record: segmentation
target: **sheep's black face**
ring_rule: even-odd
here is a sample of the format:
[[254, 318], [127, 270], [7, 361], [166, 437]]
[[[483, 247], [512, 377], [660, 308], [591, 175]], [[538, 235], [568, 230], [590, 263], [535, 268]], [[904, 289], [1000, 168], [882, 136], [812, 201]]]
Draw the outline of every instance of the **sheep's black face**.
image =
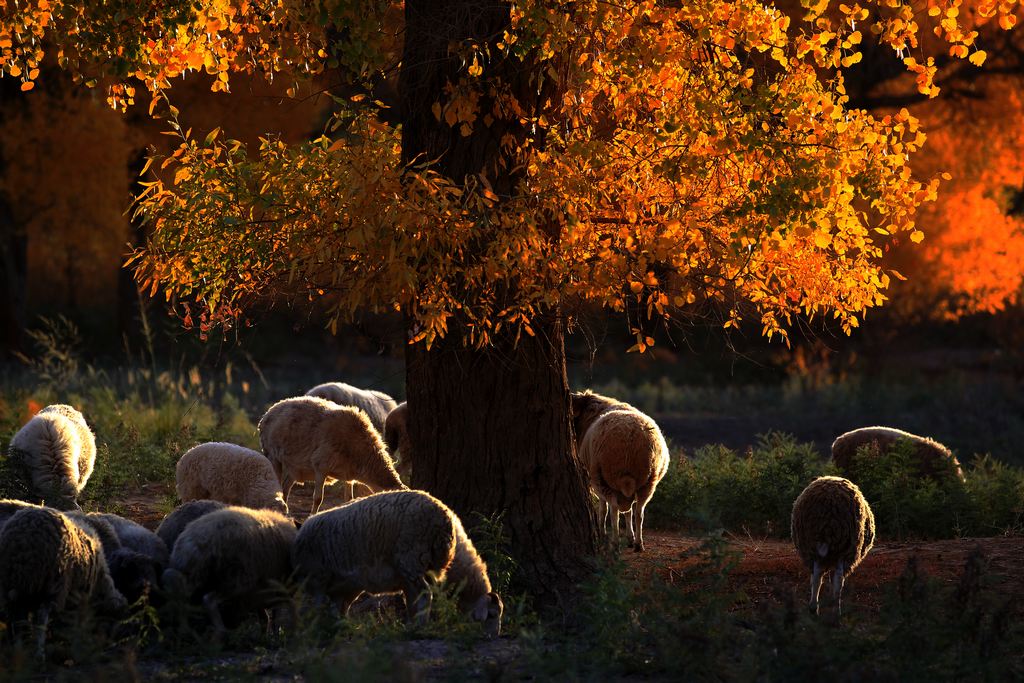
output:
[[158, 567], [155, 561], [143, 554], [127, 550], [122, 550], [113, 554], [108, 562], [110, 572], [116, 588], [125, 596], [129, 603], [133, 603], [157, 586]]

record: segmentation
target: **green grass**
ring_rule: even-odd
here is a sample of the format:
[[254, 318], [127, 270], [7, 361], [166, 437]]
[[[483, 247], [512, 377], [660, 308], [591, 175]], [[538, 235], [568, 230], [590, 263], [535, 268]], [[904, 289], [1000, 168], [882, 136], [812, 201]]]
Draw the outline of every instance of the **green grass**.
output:
[[[742, 535], [788, 537], [792, 503], [807, 484], [818, 476], [837, 473], [832, 465], [812, 444], [800, 443], [788, 434], [770, 433], [759, 438], [758, 443], [743, 455], [718, 444], [699, 449], [690, 460], [677, 451], [647, 510], [647, 526], [691, 532], [720, 528]], [[875, 515], [880, 539], [930, 539], [1019, 534], [1024, 532], [1024, 470], [998, 462], [989, 456], [979, 457], [964, 466], [965, 483], [951, 474], [935, 479], [920, 476], [907, 448], [898, 444], [891, 450], [876, 456], [858, 455], [853, 480], [860, 486]]]

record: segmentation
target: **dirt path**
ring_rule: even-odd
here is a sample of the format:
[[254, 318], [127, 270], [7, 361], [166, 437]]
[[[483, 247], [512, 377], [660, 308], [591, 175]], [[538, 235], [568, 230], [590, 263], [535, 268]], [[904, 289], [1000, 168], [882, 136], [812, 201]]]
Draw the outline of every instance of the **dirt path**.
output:
[[[944, 583], [951, 584], [957, 582], [969, 555], [979, 547], [987, 561], [988, 572], [994, 579], [993, 588], [1018, 605], [1024, 595], [1024, 537], [996, 537], [922, 542], [879, 542], [846, 584], [843, 595], [846, 606], [877, 612], [888, 590], [903, 572], [911, 558], [916, 558], [919, 570]], [[789, 590], [801, 602], [807, 600], [809, 574], [798, 559], [791, 543], [787, 540], [730, 537], [729, 548], [742, 554], [731, 575], [735, 588], [742, 590], [755, 605], [762, 601], [777, 599]], [[674, 571], [693, 561], [681, 557], [684, 553], [697, 547], [700, 539], [665, 532], [645, 531], [647, 552], [626, 557], [630, 564], [639, 568], [655, 571], [672, 578]]]

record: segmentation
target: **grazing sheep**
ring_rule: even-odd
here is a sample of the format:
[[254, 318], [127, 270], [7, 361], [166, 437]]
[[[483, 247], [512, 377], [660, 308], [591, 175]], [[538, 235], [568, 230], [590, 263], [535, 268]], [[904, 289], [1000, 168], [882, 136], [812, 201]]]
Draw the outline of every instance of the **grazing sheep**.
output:
[[225, 632], [225, 615], [236, 617], [254, 611], [258, 612], [281, 601], [277, 584], [286, 581], [291, 573], [291, 552], [297, 531], [294, 523], [286, 516], [271, 510], [231, 506], [207, 514], [189, 523], [175, 542], [168, 569], [162, 575], [165, 590], [203, 602], [218, 633]]
[[374, 491], [404, 488], [380, 435], [363, 412], [351, 407], [338, 405], [325, 399], [307, 396], [285, 399], [273, 405], [260, 420], [259, 429], [261, 445], [281, 484], [285, 501], [295, 481], [314, 480], [314, 499], [311, 514], [315, 514], [322, 504], [325, 484], [328, 480], [359, 481]]
[[34, 504], [18, 500], [8, 499], [4, 500], [0, 500], [0, 531], [6, 522], [17, 512], [23, 509], [30, 508], [36, 508], [41, 507]]
[[88, 513], [90, 518], [98, 519], [109, 524], [114, 530], [119, 540], [124, 547], [152, 558], [157, 564], [165, 566], [169, 558], [169, 548], [159, 536], [138, 523], [118, 515], [107, 513]]
[[402, 480], [408, 483], [411, 477], [412, 469], [413, 452], [407, 426], [408, 420], [408, 402], [402, 402], [388, 414], [384, 424], [383, 433], [385, 444], [393, 458], [398, 453], [396, 469]]
[[811, 587], [809, 607], [813, 613], [818, 613], [818, 598], [824, 572], [832, 571], [832, 594], [836, 604], [837, 613], [841, 613], [841, 594], [846, 577], [850, 575], [871, 549], [875, 534], [874, 516], [868, 503], [857, 486], [848, 480], [840, 477], [824, 476], [813, 480], [797, 498], [793, 505], [791, 521], [791, 535], [799, 556], [811, 571]]
[[618, 546], [620, 513], [626, 514], [633, 548], [638, 552], [644, 550], [643, 532], [644, 512], [659, 482], [667, 471], [670, 459], [668, 448], [662, 433], [653, 419], [626, 404], [588, 392], [572, 394], [572, 412], [579, 457], [587, 469], [592, 489], [605, 504], [605, 530], [611, 522], [613, 542]]
[[912, 443], [912, 454], [921, 475], [935, 479], [953, 472], [963, 482], [964, 477], [959, 461], [947, 447], [929, 438], [916, 435], [894, 428], [876, 426], [857, 429], [840, 435], [832, 444], [832, 459], [839, 471], [848, 476], [853, 473], [854, 457], [860, 448], [868, 446], [876, 455], [885, 451], [898, 442], [904, 441]]
[[134, 603], [144, 595], [150, 595], [152, 590], [157, 584], [158, 577], [167, 560], [167, 552], [162, 542], [154, 536], [159, 546], [148, 542], [144, 546], [156, 556], [139, 550], [124, 541], [122, 529], [129, 529], [128, 525], [140, 526], [123, 518], [110, 514], [73, 512], [64, 513], [79, 527], [100, 541], [104, 557], [111, 577], [117, 590], [124, 596], [129, 603]]
[[344, 614], [360, 594], [403, 593], [410, 616], [426, 619], [431, 601], [429, 587], [432, 583], [446, 581], [453, 585], [461, 585], [460, 605], [493, 636], [499, 633], [503, 606], [500, 597], [492, 591], [485, 564], [478, 555], [455, 513], [437, 499], [422, 491], [406, 490], [379, 493], [309, 517], [299, 531], [293, 550], [293, 559], [298, 577], [306, 579], [311, 595], [331, 597]]
[[176, 467], [176, 487], [178, 495], [183, 501], [203, 499], [215, 499], [229, 504], [257, 508], [267, 508], [286, 514], [288, 510], [278, 479], [270, 462], [259, 452], [233, 444], [221, 442], [212, 442], [198, 445], [186, 452], [179, 460]]
[[396, 401], [386, 394], [378, 391], [362, 389], [340, 382], [329, 382], [317, 386], [307, 391], [305, 395], [322, 398], [342, 406], [349, 406], [362, 410], [369, 418], [371, 423], [378, 432], [383, 432], [386, 416], [397, 407]]
[[54, 510], [40, 507], [32, 507], [17, 511], [0, 530], [0, 610], [10, 622], [25, 620], [31, 615], [34, 619], [37, 653], [41, 658], [44, 653], [47, 625], [52, 612], [62, 610], [69, 604], [82, 604], [95, 596], [98, 608], [114, 614], [126, 606], [125, 597], [114, 587], [98, 538], [82, 529], [68, 517]]
[[71, 406], [56, 404], [43, 409], [25, 424], [12, 439], [9, 446], [8, 467], [20, 477], [29, 502], [43, 503], [60, 510], [79, 509], [77, 498], [93, 470], [96, 452], [95, 438], [81, 414]]
[[228, 507], [225, 503], [213, 500], [193, 500], [179, 506], [165, 517], [158, 526], [156, 533], [164, 542], [167, 548], [172, 551], [177, 539], [189, 523], [210, 513]]

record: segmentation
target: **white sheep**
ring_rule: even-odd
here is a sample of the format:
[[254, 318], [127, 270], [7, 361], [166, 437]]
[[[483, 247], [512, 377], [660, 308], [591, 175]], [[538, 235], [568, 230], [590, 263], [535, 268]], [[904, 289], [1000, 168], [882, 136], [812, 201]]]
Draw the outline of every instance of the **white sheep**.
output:
[[654, 420], [629, 405], [589, 392], [572, 394], [573, 423], [579, 458], [586, 468], [593, 491], [605, 505], [604, 529], [611, 524], [613, 540], [617, 547], [619, 536], [619, 513], [625, 514], [631, 537], [631, 544], [637, 552], [644, 550], [643, 532], [644, 512], [659, 482], [667, 472], [670, 457], [666, 441]]
[[935, 440], [890, 427], [875, 426], [856, 429], [845, 433], [836, 438], [831, 447], [832, 459], [841, 473], [848, 476], [854, 475], [854, 458], [860, 449], [868, 446], [874, 454], [883, 453], [896, 444], [902, 442], [909, 443], [914, 464], [921, 476], [933, 478], [952, 475], [963, 481], [964, 477], [960, 463], [948, 448]]
[[261, 453], [235, 444], [220, 442], [210, 442], [193, 447], [180, 458], [176, 466], [176, 487], [179, 498], [183, 501], [203, 499], [214, 499], [225, 503], [255, 508], [267, 508], [286, 514], [288, 510], [281, 487], [272, 465]]
[[33, 617], [36, 634], [37, 655], [43, 657], [48, 623], [51, 613], [61, 611], [70, 603], [81, 603], [96, 598], [96, 605], [103, 611], [115, 613], [125, 608], [126, 601], [111, 579], [99, 539], [76, 524], [68, 517], [57, 511], [41, 507], [30, 507], [19, 511], [10, 517], [0, 530], [0, 613], [5, 613], [7, 621], [14, 622]]
[[204, 499], [186, 502], [176, 508], [164, 518], [158, 526], [156, 533], [164, 542], [168, 549], [172, 551], [178, 537], [191, 522], [212, 512], [225, 508], [227, 504], [213, 500]]
[[832, 594], [836, 605], [837, 613], [841, 613], [841, 594], [845, 580], [856, 568], [871, 549], [875, 535], [875, 523], [871, 508], [857, 486], [847, 479], [824, 475], [812, 481], [797, 498], [793, 505], [791, 521], [791, 535], [798, 554], [811, 572], [809, 609], [814, 613], [818, 613], [818, 602], [821, 584], [825, 572], [832, 571]]
[[9, 444], [9, 465], [23, 477], [30, 502], [44, 503], [56, 509], [79, 509], [77, 499], [93, 470], [96, 453], [95, 438], [81, 414], [70, 405], [56, 404], [43, 409], [32, 418], [18, 431]]
[[262, 613], [263, 609], [281, 602], [279, 585], [287, 580], [292, 573], [291, 552], [297, 531], [294, 523], [286, 516], [272, 510], [230, 506], [202, 516], [187, 525], [174, 544], [168, 569], [163, 574], [163, 586], [168, 592], [202, 601], [218, 634], [225, 631], [225, 615], [230, 618], [253, 612]]
[[325, 484], [330, 480], [361, 482], [373, 491], [404, 488], [380, 435], [362, 411], [315, 397], [297, 397], [283, 400], [270, 407], [259, 423], [259, 434], [262, 448], [281, 484], [285, 501], [295, 481], [314, 481], [314, 499], [311, 514], [315, 514], [322, 504]]
[[378, 433], [383, 431], [386, 417], [398, 405], [394, 399], [383, 392], [358, 388], [342, 382], [330, 382], [318, 385], [307, 391], [305, 395], [322, 398], [343, 406], [350, 406], [361, 410], [366, 413]]
[[412, 474], [412, 462], [414, 458], [411, 442], [408, 431], [408, 402], [402, 402], [388, 414], [385, 420], [383, 433], [385, 444], [393, 458], [397, 455], [396, 470], [404, 482], [410, 483]]
[[499, 634], [503, 605], [500, 597], [492, 591], [485, 564], [476, 551], [456, 514], [437, 499], [422, 491], [407, 490], [378, 493], [310, 517], [300, 528], [293, 550], [293, 560], [298, 577], [306, 580], [311, 595], [332, 598], [344, 614], [362, 592], [374, 594], [403, 592], [410, 616], [426, 619], [430, 604], [429, 586], [437, 581], [460, 586], [459, 603], [492, 637]]

